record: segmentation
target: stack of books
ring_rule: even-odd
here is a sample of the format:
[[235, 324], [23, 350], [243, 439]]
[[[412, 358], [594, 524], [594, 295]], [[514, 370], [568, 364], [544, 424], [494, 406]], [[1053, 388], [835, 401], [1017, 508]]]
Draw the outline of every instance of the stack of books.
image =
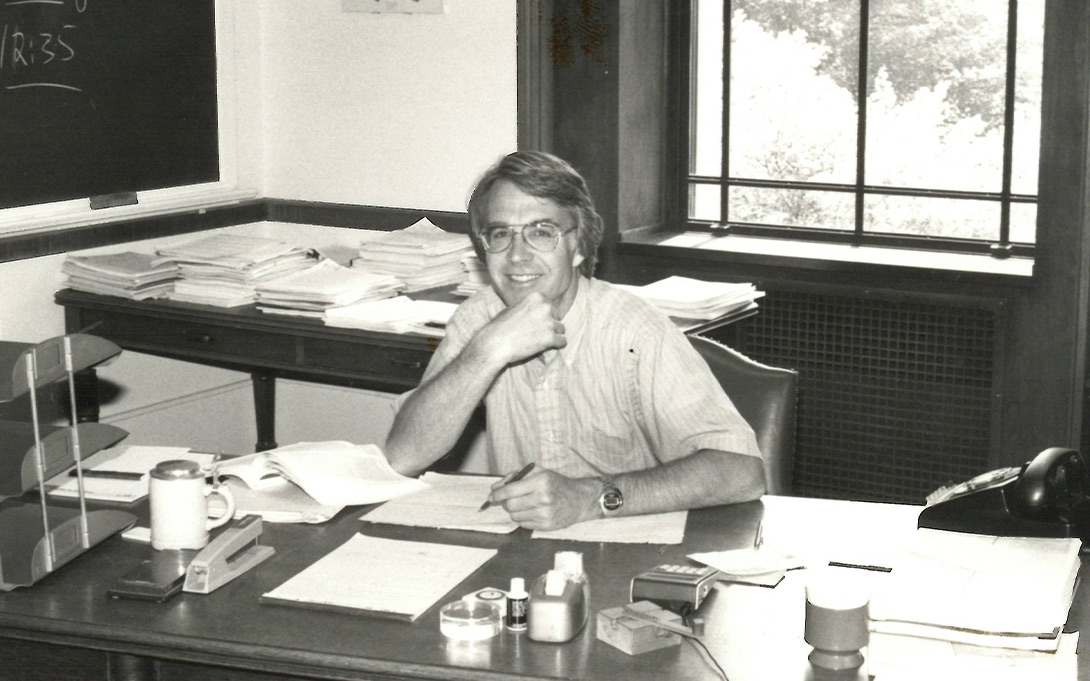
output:
[[162, 261], [176, 263], [181, 277], [176, 283], [169, 299], [225, 307], [233, 307], [255, 302], [257, 284], [312, 266], [315, 257], [311, 252], [271, 238], [217, 233], [173, 246], [161, 248], [157, 251]]
[[355, 303], [385, 299], [396, 295], [406, 286], [394, 276], [367, 272], [342, 266], [328, 258], [313, 263], [309, 268], [259, 282], [255, 285], [258, 307], [261, 311], [286, 314], [311, 313], [321, 313], [332, 308], [345, 306]]
[[480, 290], [490, 286], [491, 280], [484, 263], [473, 253], [462, 257], [461, 263], [467, 277], [456, 288], [453, 293], [460, 296], [468, 297]]
[[472, 252], [472, 243], [467, 235], [446, 232], [433, 224], [426, 217], [406, 228], [368, 239], [361, 244], [359, 256], [352, 261], [351, 265], [369, 272], [392, 275], [404, 282], [409, 292], [457, 284], [467, 277], [461, 259]]
[[621, 285], [621, 287], [650, 302], [671, 317], [680, 320], [711, 320], [735, 311], [757, 308], [756, 300], [764, 296], [764, 292], [757, 291], [752, 283], [710, 282], [678, 276], [673, 276], [642, 286]]
[[62, 267], [62, 272], [65, 276], [64, 285], [76, 290], [137, 300], [165, 297], [173, 290], [175, 281], [179, 275], [178, 267], [173, 262], [162, 262], [153, 254], [127, 251], [119, 253], [96, 255], [67, 255]]

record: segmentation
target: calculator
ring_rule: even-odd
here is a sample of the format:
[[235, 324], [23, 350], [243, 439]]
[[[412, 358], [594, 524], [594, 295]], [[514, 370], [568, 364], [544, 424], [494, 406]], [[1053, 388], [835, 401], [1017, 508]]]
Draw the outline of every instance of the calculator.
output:
[[634, 602], [646, 600], [672, 610], [684, 609], [691, 612], [698, 609], [718, 578], [719, 573], [715, 568], [672, 564], [663, 564], [639, 574], [632, 579], [630, 590], [630, 600]]

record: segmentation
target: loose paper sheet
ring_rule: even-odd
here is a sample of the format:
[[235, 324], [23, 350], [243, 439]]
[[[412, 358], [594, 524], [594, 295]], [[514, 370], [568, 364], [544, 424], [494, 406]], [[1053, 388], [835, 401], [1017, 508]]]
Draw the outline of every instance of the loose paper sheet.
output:
[[[132, 503], [149, 495], [149, 471], [162, 461], [178, 459], [195, 461], [205, 469], [210, 468], [214, 454], [193, 453], [186, 447], [130, 446], [105, 449], [82, 461], [83, 470], [94, 470], [143, 473], [141, 480], [127, 480], [84, 476], [84, 491], [87, 499]], [[49, 496], [78, 498], [78, 481], [66, 472], [47, 481], [46, 486], [56, 488], [49, 491]]]
[[446, 475], [428, 472], [420, 478], [429, 488], [390, 501], [362, 516], [361, 520], [371, 522], [448, 529], [458, 529], [497, 533], [510, 533], [519, 527], [501, 506], [493, 506], [481, 512], [480, 507], [488, 498], [492, 485], [501, 478], [490, 476]]
[[677, 511], [666, 513], [600, 519], [582, 522], [560, 530], [542, 531], [534, 531], [532, 538], [557, 539], [592, 542], [667, 544], [682, 544], [688, 511]]
[[278, 587], [263, 596], [261, 601], [309, 607], [367, 611], [376, 614], [414, 620], [422, 614], [496, 554], [496, 550], [461, 546], [385, 539], [356, 534], [339, 547]]

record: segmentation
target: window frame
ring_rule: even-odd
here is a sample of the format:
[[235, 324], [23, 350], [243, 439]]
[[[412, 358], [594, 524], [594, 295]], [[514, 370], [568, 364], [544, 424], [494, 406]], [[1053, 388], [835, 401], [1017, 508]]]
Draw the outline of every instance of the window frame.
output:
[[[857, 164], [855, 181], [851, 184], [803, 182], [729, 177], [730, 93], [730, 39], [724, 39], [723, 130], [722, 170], [719, 177], [692, 174], [690, 164], [695, 134], [691, 111], [695, 64], [691, 58], [695, 0], [681, 0], [672, 4], [669, 72], [678, 74], [675, 103], [666, 117], [677, 156], [668, 162], [667, 172], [675, 182], [666, 202], [673, 227], [667, 230], [706, 232], [713, 236], [742, 235], [799, 242], [816, 241], [824, 243], [984, 255], [1002, 259], [1012, 256], [1033, 258], [1037, 245], [1010, 242], [1010, 207], [1016, 203], [1038, 203], [1038, 195], [1014, 194], [1011, 190], [1016, 55], [1017, 0], [1010, 0], [1008, 6], [1003, 155], [1001, 189], [997, 192], [982, 192], [868, 185], [864, 183], [866, 132], [866, 107], [860, 107], [857, 116]], [[992, 201], [1000, 203], [1000, 222], [997, 239], [989, 240], [867, 232], [863, 224], [865, 196], [883, 195]], [[750, 187], [780, 189], [822, 190], [853, 194], [855, 203], [854, 229], [850, 231], [812, 226], [787, 226], [763, 223], [738, 223], [729, 221], [729, 187]], [[700, 184], [720, 187], [720, 215], [728, 215], [727, 223], [693, 218], [688, 213], [694, 186]], [[866, 92], [867, 70], [867, 48], [870, 0], [860, 0], [860, 51], [857, 90]], [[731, 28], [732, 0], [724, 0], [724, 33], [729, 36]], [[1045, 52], [1049, 50], [1047, 32]]]

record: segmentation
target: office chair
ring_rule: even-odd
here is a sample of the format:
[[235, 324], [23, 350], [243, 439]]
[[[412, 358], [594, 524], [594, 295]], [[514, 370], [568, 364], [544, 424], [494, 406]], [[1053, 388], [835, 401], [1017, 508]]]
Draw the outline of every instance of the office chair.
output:
[[720, 343], [700, 336], [688, 336], [692, 345], [704, 359], [737, 409], [755, 431], [758, 444], [764, 458], [767, 494], [786, 495], [791, 493], [795, 439], [797, 384], [798, 376], [797, 371], [763, 365]]

